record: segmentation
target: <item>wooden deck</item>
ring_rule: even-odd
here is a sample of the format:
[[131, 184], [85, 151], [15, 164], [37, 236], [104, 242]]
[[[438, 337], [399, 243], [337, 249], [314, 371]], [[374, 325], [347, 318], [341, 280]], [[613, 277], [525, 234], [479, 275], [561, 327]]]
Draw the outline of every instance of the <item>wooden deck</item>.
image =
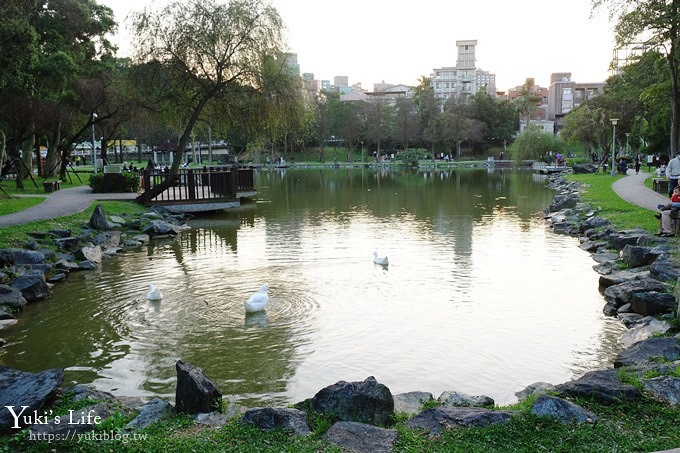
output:
[[[151, 200], [150, 204], [154, 206], [162, 206], [173, 212], [199, 212], [221, 210], [240, 206], [240, 199], [255, 196], [256, 192], [254, 186], [254, 169], [246, 167], [227, 166], [199, 169], [180, 169], [176, 182]], [[142, 175], [143, 188], [147, 190], [162, 183], [171, 177], [171, 173], [160, 170], [143, 170]]]

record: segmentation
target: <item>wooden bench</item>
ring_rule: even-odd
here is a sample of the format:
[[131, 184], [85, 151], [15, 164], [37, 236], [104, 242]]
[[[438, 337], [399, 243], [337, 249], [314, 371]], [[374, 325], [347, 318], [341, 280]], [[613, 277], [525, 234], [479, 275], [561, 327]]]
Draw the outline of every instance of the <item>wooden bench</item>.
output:
[[60, 190], [61, 180], [51, 180], [49, 181], [44, 181], [43, 183], [44, 189], [46, 193], [50, 193], [55, 191]]
[[669, 190], [669, 180], [666, 178], [653, 178], [653, 190], [659, 193], [664, 194], [668, 194]]

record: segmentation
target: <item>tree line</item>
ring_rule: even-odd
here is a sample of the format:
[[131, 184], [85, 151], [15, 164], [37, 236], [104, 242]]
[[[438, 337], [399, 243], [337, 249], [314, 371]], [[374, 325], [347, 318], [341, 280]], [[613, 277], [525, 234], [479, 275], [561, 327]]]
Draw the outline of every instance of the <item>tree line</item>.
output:
[[[189, 142], [224, 139], [235, 153], [277, 147], [291, 153], [314, 145], [323, 161], [325, 147], [334, 140], [341, 140], [351, 154], [360, 151], [378, 155], [386, 151], [424, 149], [432, 158], [442, 154], [457, 157], [464, 143], [473, 155], [482, 156], [490, 146], [500, 147], [514, 140], [520, 117], [530, 122], [537, 103], [531, 78], [526, 80], [521, 94], [513, 103], [479, 92], [465, 98], [436, 99], [428, 77], [421, 77], [412, 97], [387, 102], [341, 101], [338, 92], [310, 93], [299, 76], [290, 70], [282, 36], [283, 24], [278, 12], [264, 0], [186, 0], [136, 13], [131, 19], [135, 52], [131, 59], [116, 58], [116, 47], [106, 38], [118, 29], [111, 9], [92, 0], [5, 0], [0, 25], [0, 163], [15, 167], [19, 187], [32, 172], [34, 160], [42, 177], [64, 177], [76, 143], [87, 142], [94, 130], [101, 141], [100, 158], [107, 159], [107, 147], [117, 139], [131, 138], [150, 145], [171, 141], [178, 149], [170, 172], [176, 174]], [[593, 7], [618, 7], [617, 39], [620, 45], [634, 41], [642, 32], [650, 36], [650, 51], [608, 81], [604, 95], [583, 103], [566, 116], [560, 140], [546, 140], [534, 131], [524, 142], [539, 140], [546, 145], [514, 147], [516, 158], [525, 158], [525, 150], [543, 156], [566, 140], [581, 142], [592, 150], [609, 148], [611, 118], [619, 118], [617, 142], [625, 135], [627, 145], [653, 152], [676, 151], [680, 110], [677, 79], [678, 0], [642, 1], [593, 0]], [[45, 160], [38, 158], [40, 145], [48, 149]]]

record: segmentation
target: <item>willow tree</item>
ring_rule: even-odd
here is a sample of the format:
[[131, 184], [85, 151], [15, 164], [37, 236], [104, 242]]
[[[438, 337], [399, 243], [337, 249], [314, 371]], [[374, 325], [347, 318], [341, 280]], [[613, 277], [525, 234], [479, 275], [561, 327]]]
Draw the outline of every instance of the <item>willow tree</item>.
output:
[[228, 3], [221, 3], [214, 0], [191, 0], [187, 1], [177, 1], [157, 11], [147, 9], [134, 17], [135, 62], [156, 65], [164, 74], [157, 80], [164, 85], [156, 87], [155, 93], [178, 125], [179, 134], [177, 153], [170, 170], [173, 177], [141, 195], [137, 200], [146, 203], [173, 183], [194, 128], [206, 106], [219, 100], [227, 103], [240, 93], [268, 95], [271, 100], [276, 98], [270, 93], [265, 93], [259, 84], [271, 58], [282, 53], [282, 22], [277, 10], [259, 0], [233, 0]]
[[670, 153], [675, 156], [680, 150], [680, 0], [593, 0], [593, 9], [608, 5], [610, 12], [610, 17], [616, 18], [615, 36], [617, 46], [622, 47], [643, 43], [651, 48], [663, 52], [668, 62], [671, 85], [669, 92], [671, 108]]

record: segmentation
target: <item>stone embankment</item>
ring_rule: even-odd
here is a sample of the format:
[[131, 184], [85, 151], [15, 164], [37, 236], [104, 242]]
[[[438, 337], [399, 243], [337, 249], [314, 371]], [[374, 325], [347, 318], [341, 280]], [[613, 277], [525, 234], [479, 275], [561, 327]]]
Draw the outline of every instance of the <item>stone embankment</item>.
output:
[[[7, 433], [27, 427], [29, 439], [62, 439], [75, 432], [87, 433], [111, 416], [122, 414], [132, 420], [119, 431], [120, 435], [133, 432], [177, 412], [191, 414], [198, 425], [222, 426], [235, 417], [262, 430], [283, 429], [304, 437], [311, 432], [307, 419], [308, 413], [318, 413], [336, 421], [325, 434], [329, 442], [351, 450], [371, 452], [391, 451], [398, 435], [395, 429], [385, 428], [396, 413], [408, 414], [405, 428], [434, 434], [457, 427], [506, 424], [510, 419], [524, 415], [520, 411], [496, 409], [494, 401], [486, 396], [467, 395], [454, 391], [445, 392], [435, 399], [431, 393], [419, 391], [393, 395], [388, 388], [371, 377], [359, 382], [340, 381], [321, 390], [311, 398], [289, 407], [244, 408], [227, 402], [217, 388], [198, 367], [178, 360], [175, 404], [156, 398], [150, 401], [116, 396], [81, 385], [63, 388], [63, 369], [53, 369], [34, 374], [0, 366], [0, 429]], [[519, 399], [538, 394], [530, 409], [534, 415], [553, 417], [564, 423], [594, 423], [598, 416], [569, 401], [575, 397], [592, 398], [604, 404], [635, 400], [645, 393], [669, 405], [680, 404], [680, 381], [676, 371], [680, 365], [680, 335], [677, 330], [680, 270], [673, 261], [671, 242], [640, 230], [618, 231], [597, 214], [598, 208], [580, 203], [578, 185], [556, 177], [549, 182], [558, 193], [545, 215], [555, 233], [577, 236], [583, 249], [592, 253], [605, 297], [604, 314], [619, 318], [629, 329], [620, 340], [623, 350], [616, 358], [611, 369], [589, 371], [579, 378], [562, 384], [533, 383], [517, 395]], [[125, 234], [113, 234], [121, 223], [114, 219], [106, 220], [101, 211], [84, 233], [75, 238], [64, 232], [48, 233], [69, 250], [62, 253], [46, 252], [34, 243], [21, 250], [3, 250], [0, 255], [9, 285], [0, 286], [1, 302], [7, 313], [47, 296], [50, 282], [66, 278], [58, 275], [99, 265], [102, 257], [115, 252]], [[183, 228], [176, 218], [158, 216], [144, 230], [135, 220], [133, 231], [139, 232], [123, 240], [122, 246], [137, 246], [155, 234], [175, 234]], [[67, 415], [51, 414], [51, 408], [65, 394], [76, 400], [91, 400], [92, 404]], [[621, 380], [621, 367], [643, 385], [634, 386]], [[675, 286], [676, 295], [668, 292]]]

